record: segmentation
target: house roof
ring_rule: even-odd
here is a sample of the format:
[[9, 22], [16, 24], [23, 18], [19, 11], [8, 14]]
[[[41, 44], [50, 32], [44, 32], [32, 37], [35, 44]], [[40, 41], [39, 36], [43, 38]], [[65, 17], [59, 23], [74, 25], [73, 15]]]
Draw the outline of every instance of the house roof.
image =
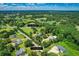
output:
[[56, 38], [58, 37], [56, 36], [51, 36], [53, 35], [49, 36], [48, 38], [42, 40], [42, 42], [48, 40], [46, 41], [51, 40], [58, 40]]
[[12, 42], [16, 44], [19, 44], [23, 41], [20, 39], [15, 39], [17, 40], [12, 40]]
[[25, 54], [24, 53], [24, 49], [22, 48], [20, 48], [16, 53], [17, 56]]
[[56, 36], [50, 36], [46, 39], [50, 40], [54, 40], [58, 37]]
[[20, 39], [15, 40], [18, 42], [15, 43], [19, 44], [23, 41]]
[[47, 52], [49, 53], [52, 52], [57, 54], [61, 52], [62, 54], [65, 50], [65, 48], [61, 46], [53, 46], [55, 47], [51, 47], [53, 48]]

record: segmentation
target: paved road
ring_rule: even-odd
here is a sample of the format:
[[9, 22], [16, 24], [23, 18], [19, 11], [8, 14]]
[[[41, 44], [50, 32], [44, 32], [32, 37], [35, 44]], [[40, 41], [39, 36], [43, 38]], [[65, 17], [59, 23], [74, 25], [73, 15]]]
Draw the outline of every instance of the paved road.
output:
[[34, 42], [33, 39], [30, 38], [30, 37], [19, 30], [18, 31], [18, 32], [26, 37], [26, 39], [31, 40], [32, 40], [32, 42], [36, 47], [40, 46]]
[[[32, 40], [32, 42], [36, 47], [40, 46], [34, 42], [33, 39], [30, 38], [30, 37], [19, 30], [18, 31], [18, 32], [26, 37], [26, 39], [31, 40]], [[12, 27], [8, 25], [7, 26], [11, 28], [15, 28], [17, 27]]]

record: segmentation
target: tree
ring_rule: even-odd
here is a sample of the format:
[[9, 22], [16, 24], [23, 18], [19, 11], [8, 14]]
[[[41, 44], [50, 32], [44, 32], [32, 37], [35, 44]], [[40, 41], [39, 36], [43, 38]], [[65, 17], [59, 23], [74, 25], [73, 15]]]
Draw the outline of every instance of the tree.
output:
[[43, 41], [42, 45], [45, 49], [46, 48], [52, 44], [52, 41], [48, 40], [47, 41]]
[[32, 51], [31, 54], [31, 56], [38, 56], [38, 53], [37, 55], [38, 52], [36, 52]]
[[3, 49], [1, 50], [0, 51], [0, 56], [11, 56], [10, 50], [9, 52], [8, 49]]
[[31, 40], [28, 40], [24, 42], [24, 45], [27, 47], [31, 47], [33, 45]]
[[48, 55], [47, 51], [44, 51], [40, 54], [43, 56], [48, 56]]
[[7, 45], [7, 41], [3, 40], [1, 40], [0, 43], [0, 56], [10, 56], [11, 54], [10, 49], [7, 49], [9, 48], [5, 45]]

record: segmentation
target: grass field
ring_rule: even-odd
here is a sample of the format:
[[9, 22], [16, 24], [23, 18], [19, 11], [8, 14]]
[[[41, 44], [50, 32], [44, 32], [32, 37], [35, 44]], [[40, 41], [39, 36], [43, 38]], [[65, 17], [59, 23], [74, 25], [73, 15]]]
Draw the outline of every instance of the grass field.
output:
[[78, 52], [79, 46], [76, 45], [71, 42], [66, 41], [62, 41], [57, 44], [60, 45], [64, 47], [65, 48], [65, 52], [64, 55], [71, 56], [79, 56], [79, 50]]
[[33, 31], [30, 27], [22, 27], [21, 29], [26, 33], [29, 35], [31, 31], [32, 33]]

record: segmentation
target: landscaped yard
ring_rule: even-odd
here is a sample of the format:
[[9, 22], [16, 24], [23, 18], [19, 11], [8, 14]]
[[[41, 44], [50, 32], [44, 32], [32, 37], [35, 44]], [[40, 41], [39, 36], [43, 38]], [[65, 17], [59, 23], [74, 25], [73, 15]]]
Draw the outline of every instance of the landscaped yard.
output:
[[79, 55], [79, 46], [76, 45], [71, 42], [65, 41], [61, 41], [63, 42], [59, 42], [58, 45], [60, 45], [64, 47], [65, 49], [65, 53], [63, 54], [70, 56], [75, 56]]

